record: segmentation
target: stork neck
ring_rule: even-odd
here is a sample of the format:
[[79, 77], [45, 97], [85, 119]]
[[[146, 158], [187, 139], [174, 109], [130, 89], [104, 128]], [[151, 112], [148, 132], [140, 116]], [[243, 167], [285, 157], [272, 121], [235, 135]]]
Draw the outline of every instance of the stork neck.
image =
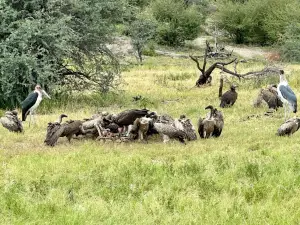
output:
[[38, 90], [34, 90], [34, 91], [36, 94], [37, 92], [40, 97], [42, 95], [41, 91]]
[[280, 76], [280, 83], [285, 84], [287, 84], [288, 83], [284, 75], [282, 73]]

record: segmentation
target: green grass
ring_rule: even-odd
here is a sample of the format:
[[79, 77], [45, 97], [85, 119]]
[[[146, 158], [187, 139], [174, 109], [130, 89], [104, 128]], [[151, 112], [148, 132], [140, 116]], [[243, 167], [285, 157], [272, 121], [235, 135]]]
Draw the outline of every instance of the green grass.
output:
[[[252, 103], [258, 92], [258, 88], [274, 80], [264, 80], [259, 82], [231, 80], [239, 84], [237, 101], [234, 107], [222, 110], [225, 117], [225, 126], [221, 138], [195, 141], [183, 145], [175, 141], [166, 144], [158, 137], [150, 138], [149, 144], [135, 143], [106, 143], [90, 140], [72, 140], [70, 145], [65, 138], [61, 138], [54, 148], [44, 146], [43, 142], [48, 122], [56, 120], [59, 113], [67, 113], [70, 119], [80, 119], [89, 117], [94, 113], [100, 110], [116, 112], [129, 108], [147, 107], [160, 113], [168, 113], [176, 118], [185, 113], [195, 125], [199, 117], [205, 115], [204, 107], [210, 104], [218, 106], [218, 84], [219, 70], [214, 72], [212, 86], [201, 88], [192, 88], [197, 80], [198, 72], [194, 63], [188, 59], [173, 59], [162, 57], [148, 57], [144, 65], [134, 67], [123, 73], [124, 83], [121, 87], [123, 91], [107, 96], [93, 96], [88, 98], [70, 99], [63, 104], [59, 101], [44, 101], [38, 112], [37, 125], [29, 127], [25, 123], [25, 134], [10, 133], [0, 126], [0, 224], [7, 224], [300, 224], [300, 216], [300, 138], [297, 132], [291, 137], [277, 137], [275, 133], [283, 120], [283, 109], [279, 109], [272, 117], [263, 116], [266, 108], [253, 108]], [[285, 69], [289, 76], [290, 84], [299, 97], [300, 90], [299, 65], [286, 65]], [[253, 62], [252, 64], [240, 65], [240, 72], [263, 69], [263, 63]], [[132, 96], [143, 95], [144, 102], [132, 102]], [[47, 104], [58, 104], [52, 108]], [[229, 87], [226, 83], [225, 90]]]

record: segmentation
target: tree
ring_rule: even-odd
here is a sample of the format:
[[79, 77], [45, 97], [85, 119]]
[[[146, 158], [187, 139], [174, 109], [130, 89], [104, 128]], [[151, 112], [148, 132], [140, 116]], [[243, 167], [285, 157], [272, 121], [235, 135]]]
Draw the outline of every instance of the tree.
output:
[[298, 11], [300, 4], [298, 0], [259, 0], [233, 1], [221, 0], [218, 4], [218, 9], [214, 16], [215, 21], [218, 27], [225, 30], [236, 44], [249, 43], [265, 45], [275, 44], [284, 33], [287, 26], [293, 21], [299, 21], [300, 17]]
[[189, 3], [183, 0], [156, 0], [150, 5], [153, 16], [158, 22], [157, 39], [158, 43], [173, 46], [183, 45], [185, 40], [191, 40], [195, 38], [199, 35], [201, 27], [200, 26], [204, 21], [205, 17], [204, 8], [198, 1], [192, 2]]
[[300, 60], [300, 23], [293, 23], [287, 27], [286, 31], [281, 40], [282, 41], [281, 46], [281, 53], [282, 55], [285, 60], [295, 62], [299, 62]]
[[123, 5], [121, 0], [113, 0], [109, 2], [102, 0], [80, 0], [76, 1], [68, 0], [64, 1], [58, 0], [17, 0], [13, 1], [5, 0], [0, 0], [0, 94], [0, 108], [15, 107], [24, 99], [35, 83], [40, 83], [48, 89], [62, 85], [74, 88], [87, 88], [105, 92], [112, 88], [119, 74], [118, 62], [105, 45], [110, 41], [116, 23], [122, 21]]
[[142, 63], [142, 51], [145, 46], [149, 40], [150, 40], [154, 37], [156, 30], [156, 24], [150, 20], [149, 19], [139, 18], [131, 24], [129, 31], [130, 33], [132, 45], [137, 52], [138, 57], [140, 62]]

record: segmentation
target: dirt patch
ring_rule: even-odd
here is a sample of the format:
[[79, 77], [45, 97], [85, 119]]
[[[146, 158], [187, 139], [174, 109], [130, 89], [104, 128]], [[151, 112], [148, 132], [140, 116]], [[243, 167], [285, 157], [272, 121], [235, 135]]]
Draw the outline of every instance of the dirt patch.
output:
[[268, 53], [263, 50], [259, 48], [255, 47], [248, 48], [242, 47], [236, 47], [227, 45], [225, 48], [228, 51], [232, 51], [237, 54], [245, 58], [266, 57], [264, 56]]
[[[250, 58], [261, 57], [265, 57], [265, 56], [268, 52], [261, 49], [262, 48], [256, 47], [240, 47], [227, 45], [226, 44], [225, 49], [230, 52], [233, 50], [233, 53], [237, 54], [244, 58]], [[210, 36], [202, 36], [204, 37], [200, 37], [192, 41], [192, 44], [199, 47], [205, 48], [206, 44], [206, 40], [210, 40], [213, 38]]]

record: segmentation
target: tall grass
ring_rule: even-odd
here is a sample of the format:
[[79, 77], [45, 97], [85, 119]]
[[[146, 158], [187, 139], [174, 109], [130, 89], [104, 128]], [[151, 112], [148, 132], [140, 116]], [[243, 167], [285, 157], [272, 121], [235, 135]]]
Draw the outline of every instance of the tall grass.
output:
[[[38, 110], [37, 125], [29, 127], [25, 122], [25, 134], [10, 133], [0, 126], [0, 224], [296, 224], [300, 222], [299, 197], [300, 173], [299, 134], [295, 133], [292, 137], [279, 137], [275, 135], [277, 129], [283, 121], [283, 109], [279, 109], [272, 117], [263, 116], [267, 108], [253, 108], [252, 103], [257, 94], [259, 86], [252, 81], [240, 81], [230, 78], [231, 81], [239, 84], [237, 102], [232, 108], [222, 109], [225, 117], [225, 125], [221, 138], [195, 141], [183, 145], [175, 141], [163, 145], [160, 137], [150, 138], [149, 144], [137, 143], [104, 143], [92, 140], [72, 140], [70, 144], [62, 137], [54, 148], [47, 147], [43, 144], [47, 123], [55, 120], [60, 112], [68, 113], [70, 119], [80, 119], [88, 117], [97, 110], [105, 110], [116, 112], [129, 108], [147, 107], [160, 113], [168, 113], [175, 117], [185, 113], [195, 125], [199, 117], [205, 115], [205, 106], [210, 105], [219, 106], [218, 94], [219, 76], [218, 70], [214, 72], [212, 85], [204, 88], [193, 88], [198, 77], [198, 72], [193, 62], [187, 59], [173, 59], [162, 57], [150, 58], [146, 60], [144, 65], [137, 66], [123, 73], [124, 83], [121, 92], [104, 96], [96, 95], [67, 97], [67, 99], [45, 100]], [[285, 69], [289, 75], [290, 84], [299, 98], [299, 67], [295, 65], [286, 65]], [[242, 72], [263, 68], [263, 63], [254, 62], [251, 66], [247, 65], [239, 67]], [[275, 82], [276, 78], [260, 81], [262, 85]], [[144, 100], [135, 101], [131, 98], [140, 94]], [[230, 84], [224, 84], [224, 90], [228, 88]]]

